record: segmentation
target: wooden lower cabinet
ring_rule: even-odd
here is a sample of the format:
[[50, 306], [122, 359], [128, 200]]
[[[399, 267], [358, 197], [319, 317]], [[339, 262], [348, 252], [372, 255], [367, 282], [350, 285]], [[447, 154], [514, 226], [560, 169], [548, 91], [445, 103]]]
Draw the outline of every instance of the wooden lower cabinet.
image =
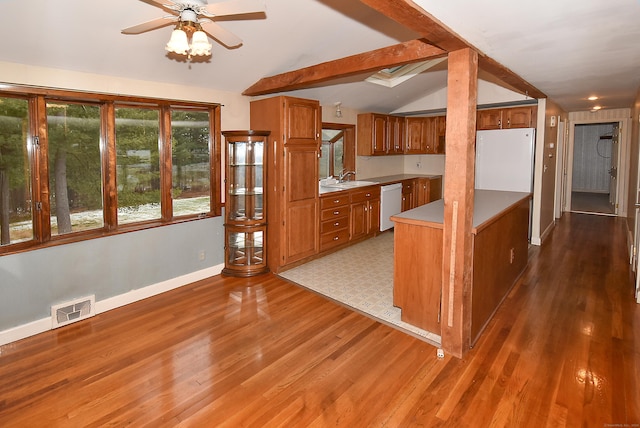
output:
[[365, 190], [352, 191], [351, 196], [351, 220], [350, 229], [351, 229], [350, 240], [356, 240], [361, 239], [368, 236], [378, 234], [380, 227], [380, 186], [373, 188], [369, 188]]
[[402, 198], [402, 211], [406, 211], [442, 198], [442, 177], [421, 177], [403, 181]]
[[320, 221], [319, 225], [320, 253], [332, 250], [346, 246], [350, 243], [376, 235], [380, 228], [380, 186], [375, 186], [351, 190], [347, 190], [325, 194], [320, 197]]
[[329, 194], [320, 198], [320, 253], [348, 243], [350, 235], [350, 196], [345, 192], [336, 192], [340, 194]]
[[[473, 229], [473, 264], [471, 284], [471, 310], [468, 328], [470, 340], [469, 346], [474, 344], [491, 318], [527, 265], [528, 251], [529, 197], [518, 193], [511, 203], [502, 208], [487, 196], [479, 196], [491, 202], [481, 202], [477, 195], [475, 204], [479, 211], [485, 213], [495, 211], [486, 221]], [[443, 247], [443, 225], [437, 222], [419, 220], [430, 216], [425, 214], [431, 207], [425, 207], [416, 218], [405, 218], [395, 217], [394, 246], [394, 287], [393, 291], [394, 305], [402, 309], [401, 320], [440, 336], [441, 332], [440, 316], [441, 306]], [[438, 207], [443, 210], [443, 205], [431, 205]]]

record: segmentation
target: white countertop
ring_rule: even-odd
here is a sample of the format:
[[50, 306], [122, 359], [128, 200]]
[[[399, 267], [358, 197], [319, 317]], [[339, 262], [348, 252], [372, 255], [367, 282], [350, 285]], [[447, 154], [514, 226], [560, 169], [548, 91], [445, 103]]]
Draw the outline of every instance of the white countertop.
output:
[[[523, 192], [496, 191], [490, 190], [480, 190], [476, 189], [474, 195], [474, 208], [473, 225], [474, 229], [486, 222], [508, 208], [524, 199], [531, 198], [531, 193]], [[424, 223], [433, 227], [442, 228], [444, 220], [444, 200], [440, 199], [431, 203], [400, 213], [391, 217], [392, 221], [411, 223]]]
[[[375, 183], [379, 185], [384, 185], [398, 183], [402, 182], [404, 180], [426, 177], [427, 178], [434, 178], [441, 177], [441, 175], [431, 175], [409, 174], [399, 174], [395, 175], [375, 177], [370, 178], [358, 179], [359, 180], [366, 181]], [[345, 189], [323, 186], [319, 186], [319, 194], [322, 195], [328, 193], [345, 190]]]

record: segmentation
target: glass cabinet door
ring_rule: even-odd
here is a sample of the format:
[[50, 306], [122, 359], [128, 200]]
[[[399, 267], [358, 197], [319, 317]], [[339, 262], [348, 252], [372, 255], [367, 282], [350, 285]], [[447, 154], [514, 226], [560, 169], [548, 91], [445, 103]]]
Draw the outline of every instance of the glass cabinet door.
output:
[[264, 174], [263, 167], [264, 141], [234, 142], [228, 144], [228, 175], [227, 179], [228, 191], [228, 219], [238, 221], [264, 221], [264, 211], [263, 184]]
[[266, 232], [266, 213], [264, 192], [265, 186], [265, 172], [264, 168], [267, 143], [268, 131], [227, 131], [223, 133], [227, 141], [226, 198], [225, 209], [226, 213], [225, 232], [225, 267], [222, 274], [237, 276], [250, 276], [268, 271], [265, 254]]

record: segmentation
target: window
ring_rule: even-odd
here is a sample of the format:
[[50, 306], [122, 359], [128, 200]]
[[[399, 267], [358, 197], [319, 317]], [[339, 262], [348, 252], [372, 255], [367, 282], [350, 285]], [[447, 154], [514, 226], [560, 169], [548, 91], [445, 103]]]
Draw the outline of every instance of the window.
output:
[[51, 212], [50, 219], [52, 235], [65, 234], [77, 231], [104, 227], [102, 204], [102, 190], [100, 144], [100, 110], [98, 106], [82, 104], [48, 102], [46, 106], [48, 143], [50, 202]]
[[140, 108], [116, 108], [115, 115], [116, 124], [117, 182], [118, 208], [118, 224], [122, 224], [140, 221], [161, 219], [160, 159], [159, 142], [159, 113], [158, 109]]
[[27, 99], [0, 97], [0, 245], [4, 246], [9, 244], [32, 240], [33, 234], [32, 200], [31, 191], [31, 172], [28, 139], [29, 122], [28, 103]]
[[338, 177], [342, 171], [355, 171], [355, 141], [354, 137], [355, 129], [354, 125], [333, 124], [323, 123], [321, 155], [319, 159], [319, 178]]
[[175, 222], [221, 215], [220, 182], [220, 106], [216, 104], [168, 101], [6, 85], [0, 93], [0, 254], [48, 245], [66, 243]]
[[208, 112], [172, 110], [171, 114], [172, 144], [172, 186], [173, 216], [205, 213], [209, 211], [210, 201], [210, 160], [209, 151], [210, 141], [209, 116]]

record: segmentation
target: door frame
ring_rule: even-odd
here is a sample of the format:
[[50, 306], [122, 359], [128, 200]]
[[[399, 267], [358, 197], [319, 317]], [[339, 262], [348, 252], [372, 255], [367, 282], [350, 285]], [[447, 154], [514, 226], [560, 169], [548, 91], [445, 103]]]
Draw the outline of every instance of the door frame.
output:
[[575, 126], [586, 124], [613, 123], [618, 122], [620, 131], [619, 139], [618, 166], [617, 195], [618, 206], [615, 212], [614, 216], [626, 216], [627, 199], [628, 173], [629, 127], [629, 119], [619, 117], [607, 118], [599, 116], [596, 118], [587, 120], [583, 119], [579, 119], [569, 120], [569, 135], [566, 144], [567, 161], [566, 164], [566, 174], [563, 178], [563, 182], [558, 186], [566, 186], [563, 211], [567, 212], [571, 211], [571, 200], [572, 178], [574, 155], [573, 157], [575, 134]]

